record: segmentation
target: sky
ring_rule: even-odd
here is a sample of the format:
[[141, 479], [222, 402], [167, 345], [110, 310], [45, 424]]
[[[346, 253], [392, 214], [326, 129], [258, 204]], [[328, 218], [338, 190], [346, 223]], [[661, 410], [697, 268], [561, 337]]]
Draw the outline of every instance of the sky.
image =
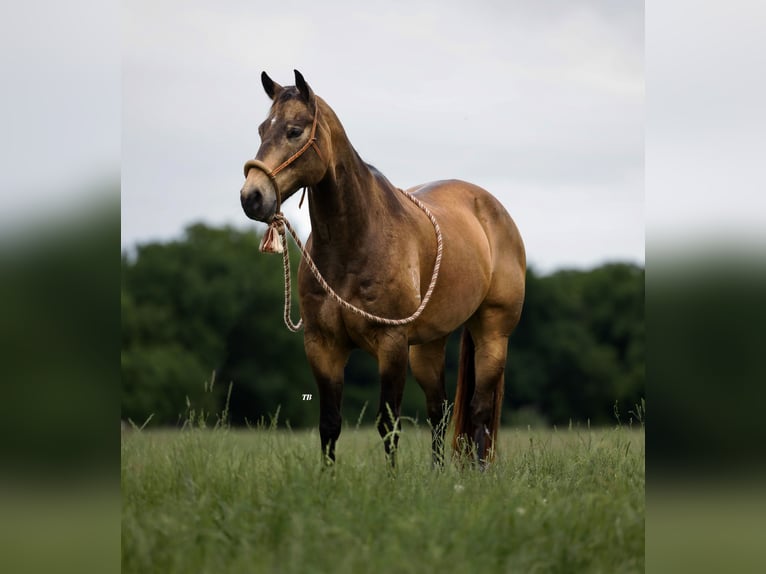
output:
[[31, 0], [27, 2], [5, 2], [0, 5], [0, 76], [2, 83], [0, 114], [0, 243], [14, 234], [34, 234], [37, 229], [80, 214], [85, 204], [92, 204], [94, 197], [115, 196], [119, 189], [121, 151], [120, 138], [120, 88], [119, 43], [114, 40], [120, 29], [120, 13], [110, 3], [97, 0], [72, 0], [68, 2], [53, 2], [49, 0]]
[[[129, 250], [137, 244], [180, 237], [184, 227], [196, 221], [261, 230], [264, 225], [247, 220], [238, 201], [244, 179], [241, 165], [259, 149], [258, 125], [268, 114], [270, 103], [260, 84], [263, 69], [279, 84], [294, 84], [293, 69], [299, 69], [313, 89], [335, 110], [356, 150], [402, 189], [431, 180], [459, 178], [481, 185], [499, 198], [520, 228], [531, 267], [546, 273], [561, 268], [588, 268], [610, 261], [644, 262], [644, 7], [639, 1], [415, 2], [204, 2], [197, 0], [153, 2], [133, 0], [122, 4], [122, 247]], [[286, 214], [306, 237], [310, 229], [307, 210], [297, 211], [298, 194], [283, 206]]]

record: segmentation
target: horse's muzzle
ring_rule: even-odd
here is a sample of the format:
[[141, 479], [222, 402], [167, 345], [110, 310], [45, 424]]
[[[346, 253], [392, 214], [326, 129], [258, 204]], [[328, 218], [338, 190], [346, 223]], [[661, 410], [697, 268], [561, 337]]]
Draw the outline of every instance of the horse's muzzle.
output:
[[240, 197], [242, 207], [247, 217], [255, 220], [264, 222], [268, 221], [273, 217], [276, 210], [276, 197], [272, 194], [266, 194], [259, 187], [249, 188], [246, 186], [241, 191]]

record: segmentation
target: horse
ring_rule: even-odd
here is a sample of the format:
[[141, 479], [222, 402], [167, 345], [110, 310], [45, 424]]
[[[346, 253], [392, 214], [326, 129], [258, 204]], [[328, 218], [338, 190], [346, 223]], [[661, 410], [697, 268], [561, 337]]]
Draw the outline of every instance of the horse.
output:
[[[287, 248], [271, 231], [285, 232], [281, 204], [302, 188], [307, 191], [311, 228], [298, 273], [298, 287], [306, 356], [318, 388], [320, 408], [319, 432], [324, 460], [333, 465], [341, 427], [341, 406], [345, 366], [352, 350], [361, 348], [377, 360], [380, 384], [377, 424], [390, 465], [395, 466], [400, 410], [408, 365], [425, 395], [428, 420], [432, 430], [432, 464], [444, 463], [444, 442], [450, 407], [445, 389], [444, 363], [448, 335], [462, 327], [457, 390], [451, 419], [455, 422], [452, 447], [458, 454], [468, 452], [483, 469], [494, 457], [504, 390], [504, 375], [509, 337], [521, 318], [525, 288], [526, 254], [520, 232], [510, 215], [495, 197], [477, 185], [458, 180], [433, 181], [402, 191], [358, 155], [333, 109], [311, 89], [301, 73], [295, 69], [295, 86], [280, 86], [263, 71], [262, 86], [272, 102], [268, 117], [258, 128], [261, 144], [254, 159], [246, 161], [240, 199], [246, 217], [270, 224], [260, 250], [283, 251], [287, 265]], [[286, 321], [289, 325], [289, 266], [286, 270]]]

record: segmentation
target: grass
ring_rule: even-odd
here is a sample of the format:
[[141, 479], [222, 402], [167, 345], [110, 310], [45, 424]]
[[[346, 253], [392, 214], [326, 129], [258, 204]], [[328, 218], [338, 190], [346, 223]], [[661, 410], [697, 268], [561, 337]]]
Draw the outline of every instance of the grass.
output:
[[338, 464], [328, 469], [321, 464], [318, 432], [277, 429], [275, 424], [244, 430], [233, 430], [219, 422], [213, 429], [190, 423], [181, 431], [129, 430], [122, 436], [122, 572], [258, 573], [475, 572], [644, 572], [644, 432], [623, 426], [611, 429], [501, 430], [498, 461], [484, 473], [450, 463], [440, 470], [430, 468], [430, 432], [405, 421], [395, 474], [388, 470], [378, 432], [369, 428], [345, 428], [338, 443]]

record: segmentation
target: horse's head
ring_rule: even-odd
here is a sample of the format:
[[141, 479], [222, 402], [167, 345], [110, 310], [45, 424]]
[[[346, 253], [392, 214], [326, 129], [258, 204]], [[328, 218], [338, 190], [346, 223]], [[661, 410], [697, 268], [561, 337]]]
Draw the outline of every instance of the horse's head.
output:
[[247, 161], [244, 168], [246, 180], [241, 190], [241, 204], [247, 216], [258, 221], [270, 221], [282, 203], [300, 188], [313, 186], [320, 181], [327, 169], [320, 151], [321, 139], [317, 122], [318, 101], [312, 90], [299, 72], [295, 70], [295, 86], [283, 87], [276, 83], [264, 72], [261, 76], [263, 87], [273, 102], [268, 116], [258, 129], [261, 140], [261, 145], [254, 159]]

